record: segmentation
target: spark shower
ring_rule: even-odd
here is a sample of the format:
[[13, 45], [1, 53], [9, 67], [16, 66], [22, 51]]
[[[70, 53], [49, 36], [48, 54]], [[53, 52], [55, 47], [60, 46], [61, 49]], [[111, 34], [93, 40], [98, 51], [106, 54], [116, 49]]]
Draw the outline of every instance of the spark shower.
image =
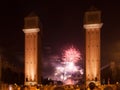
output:
[[82, 60], [82, 57], [80, 51], [73, 46], [72, 46], [66, 49], [62, 50], [62, 54], [61, 59], [62, 59], [61, 61], [57, 66], [56, 64], [54, 75], [54, 79], [58, 81], [61, 81], [65, 84], [75, 84], [79, 82], [79, 81], [82, 77], [84, 73], [83, 68], [76, 64]]

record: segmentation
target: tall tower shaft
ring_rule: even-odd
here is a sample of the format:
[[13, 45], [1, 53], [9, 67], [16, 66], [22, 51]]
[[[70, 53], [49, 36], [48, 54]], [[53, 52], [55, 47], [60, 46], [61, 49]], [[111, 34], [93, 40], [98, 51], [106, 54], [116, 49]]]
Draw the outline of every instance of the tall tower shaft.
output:
[[[0, 85], [2, 81], [2, 55], [0, 55]], [[0, 54], [1, 54], [1, 53], [0, 52]]]
[[23, 31], [25, 34], [25, 83], [23, 84], [28, 85], [34, 85], [38, 83], [38, 32], [40, 31], [39, 24], [39, 18], [36, 16], [31, 15], [27, 17], [26, 16], [24, 20], [25, 22], [25, 23]]
[[84, 17], [85, 22], [84, 23], [84, 27], [86, 31], [86, 59], [85, 63], [86, 67], [86, 85], [87, 85], [91, 82], [93, 82], [99, 85], [100, 83], [100, 64], [101, 66], [100, 61], [100, 33], [102, 25], [101, 20], [101, 12], [97, 10], [92, 10], [85, 13], [85, 19]]

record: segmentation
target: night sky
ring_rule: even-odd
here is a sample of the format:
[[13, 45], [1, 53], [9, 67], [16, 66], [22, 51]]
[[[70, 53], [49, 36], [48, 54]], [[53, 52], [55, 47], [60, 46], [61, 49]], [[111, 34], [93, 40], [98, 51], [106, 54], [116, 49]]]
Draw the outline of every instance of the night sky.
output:
[[24, 22], [24, 17], [28, 15], [29, 15], [30, 12], [35, 12], [40, 18], [41, 27], [42, 33], [42, 42], [43, 46], [42, 47], [43, 52], [45, 52], [44, 49], [48, 48], [52, 48], [52, 52], [55, 53], [60, 53], [60, 49], [66, 47], [70, 45], [75, 45], [81, 52], [84, 59], [85, 49], [85, 31], [83, 28], [83, 22], [84, 12], [88, 10], [91, 6], [95, 6], [97, 8], [102, 11], [102, 18], [103, 26], [101, 30], [101, 57], [102, 65], [106, 64], [107, 63], [112, 60], [119, 62], [120, 58], [120, 22], [120, 7], [119, 2], [117, 2], [110, 0], [3, 0], [5, 1], [1, 1], [1, 5], [0, 18], [0, 47], [8, 51], [6, 52], [13, 53], [11, 54], [19, 60], [17, 61], [23, 62], [24, 48], [24, 34], [22, 30], [24, 27], [23, 28]]

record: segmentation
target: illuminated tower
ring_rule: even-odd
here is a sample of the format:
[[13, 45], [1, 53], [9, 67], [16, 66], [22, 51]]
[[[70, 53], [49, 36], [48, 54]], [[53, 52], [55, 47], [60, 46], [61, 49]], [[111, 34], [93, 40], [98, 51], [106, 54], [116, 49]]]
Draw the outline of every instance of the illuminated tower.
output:
[[39, 24], [39, 17], [34, 15], [32, 12], [28, 17], [25, 17], [24, 22], [25, 22], [23, 32], [24, 30], [25, 36], [25, 83], [23, 84], [28, 85], [34, 85], [38, 83], [38, 32], [40, 31]]
[[86, 63], [85, 61], [86, 67], [86, 85], [87, 85], [91, 82], [93, 82], [99, 85], [100, 83], [100, 64], [101, 66], [100, 61], [100, 33], [102, 25], [101, 20], [101, 12], [95, 9], [95, 10], [92, 9], [90, 10], [86, 12], [85, 11], [84, 23], [84, 27], [86, 31]]
[[[0, 85], [2, 80], [2, 58], [1, 58], [2, 56], [0, 55]], [[0, 53], [1, 54], [1, 53]]]

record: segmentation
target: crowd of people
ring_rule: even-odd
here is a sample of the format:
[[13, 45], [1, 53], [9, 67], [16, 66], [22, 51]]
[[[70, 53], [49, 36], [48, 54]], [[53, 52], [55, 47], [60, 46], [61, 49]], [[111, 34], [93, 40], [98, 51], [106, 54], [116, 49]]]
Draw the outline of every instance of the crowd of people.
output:
[[39, 84], [41, 85], [28, 85], [30, 86], [20, 85], [22, 86], [18, 85], [14, 84], [15, 85], [6, 85], [2, 88], [0, 90], [120, 90], [120, 84], [108, 85], [103, 85], [97, 86], [93, 83], [90, 83], [87, 88], [85, 85], [57, 85], [53, 84], [45, 85]]

